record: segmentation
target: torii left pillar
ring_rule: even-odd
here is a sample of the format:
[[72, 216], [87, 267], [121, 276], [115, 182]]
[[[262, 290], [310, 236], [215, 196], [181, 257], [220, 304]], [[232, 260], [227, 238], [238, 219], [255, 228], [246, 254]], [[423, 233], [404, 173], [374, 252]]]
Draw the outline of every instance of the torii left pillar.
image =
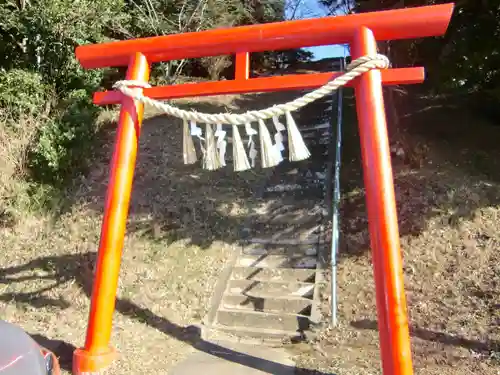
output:
[[[127, 220], [140, 133], [144, 110], [144, 105], [128, 97], [123, 97], [114, 152], [111, 164], [111, 171], [105, 206], [105, 213], [102, 226], [99, 250], [94, 280], [86, 340], [84, 349], [76, 349], [73, 358], [73, 373], [78, 374], [84, 372], [97, 373], [111, 364], [117, 356], [115, 350], [109, 346], [112, 327], [112, 318], [114, 311], [125, 232], [125, 226]], [[150, 66], [145, 56], [140, 53], [136, 53], [132, 56], [125, 79], [147, 83], [150, 75]]]

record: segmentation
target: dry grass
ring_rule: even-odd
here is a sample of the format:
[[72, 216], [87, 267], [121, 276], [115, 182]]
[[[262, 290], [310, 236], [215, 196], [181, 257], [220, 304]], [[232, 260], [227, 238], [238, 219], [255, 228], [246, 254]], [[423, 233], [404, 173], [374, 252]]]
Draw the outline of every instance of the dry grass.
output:
[[[500, 137], [500, 129], [465, 111], [441, 106], [421, 110], [413, 108], [410, 138], [416, 144], [425, 143], [430, 151], [422, 162], [420, 169], [412, 169], [396, 159], [394, 172], [404, 264], [406, 292], [408, 300], [415, 373], [421, 375], [451, 374], [456, 375], [482, 374], [487, 375], [498, 375], [500, 366], [500, 255], [498, 251], [500, 247], [500, 182], [497, 165], [500, 148], [492, 140]], [[344, 196], [341, 257], [338, 272], [339, 317], [341, 326], [337, 329], [324, 327], [317, 342], [300, 348], [297, 353], [299, 363], [303, 366], [337, 374], [378, 374], [380, 366], [373, 277], [363, 191], [353, 186], [359, 186], [358, 164], [346, 165], [344, 182], [349, 188]], [[325, 319], [330, 320], [330, 287], [323, 292]], [[479, 153], [487, 153], [490, 160], [477, 162]]]
[[13, 197], [20, 203], [25, 203], [22, 198], [25, 193], [26, 186], [24, 182], [25, 171], [24, 168], [26, 160], [28, 147], [32, 141], [36, 133], [39, 123], [35, 118], [24, 117], [20, 119], [15, 123], [11, 122], [8, 126], [5, 116], [0, 112], [0, 226], [5, 225], [11, 225], [16, 215], [18, 214], [16, 205], [12, 205]]
[[[199, 322], [206, 311], [207, 302], [217, 275], [229, 248], [217, 243], [205, 250], [195, 246], [182, 246], [181, 242], [169, 246], [130, 234], [125, 245], [113, 339], [119, 350], [126, 355], [117, 368], [117, 373], [139, 374], [144, 367], [160, 372], [179, 360], [190, 351], [190, 346], [179, 341], [188, 325]], [[70, 345], [82, 345], [85, 331], [93, 263], [100, 221], [95, 213], [77, 209], [55, 224], [42, 220], [34, 220], [17, 227], [15, 232], [4, 233], [1, 240], [3, 249], [1, 262], [5, 265], [2, 274], [2, 315], [4, 319], [18, 324], [31, 334], [43, 335], [41, 342], [61, 355], [63, 364], [68, 370], [70, 357]]]
[[[230, 169], [207, 173], [198, 166], [183, 166], [180, 123], [150, 113], [142, 132], [126, 241], [124, 250], [112, 342], [125, 356], [110, 373], [122, 374], [163, 373], [191, 352], [199, 339], [198, 331], [192, 327], [200, 322], [207, 311], [212, 290], [227, 257], [237, 243], [240, 227], [255, 205], [253, 190], [261, 184], [267, 174], [260, 170], [236, 174]], [[61, 215], [27, 215], [13, 226], [0, 228], [0, 313], [4, 319], [20, 325], [40, 342], [60, 355], [63, 366], [68, 372], [73, 346], [82, 346], [85, 333], [94, 263], [99, 237], [113, 136], [113, 130], [103, 142], [104, 146], [96, 155], [95, 166], [88, 175], [79, 179], [69, 191], [67, 207], [60, 207]], [[233, 103], [226, 100], [197, 101], [198, 110], [222, 111], [230, 106], [261, 105], [245, 98]], [[115, 114], [108, 112], [102, 120], [112, 119]]]
[[[422, 125], [409, 137], [426, 143], [431, 151], [421, 169], [413, 170], [397, 162], [395, 169], [406, 283], [412, 329], [413, 351], [416, 373], [421, 375], [454, 374], [498, 374], [500, 333], [499, 328], [500, 237], [498, 233], [499, 222], [500, 180], [495, 160], [500, 160], [500, 151], [495, 143], [499, 138], [499, 129], [478, 124], [477, 120], [439, 108], [435, 111], [411, 112], [413, 121]], [[256, 210], [255, 190], [267, 176], [261, 171], [236, 174], [230, 170], [206, 173], [199, 168], [182, 165], [179, 123], [151, 114], [143, 129], [120, 280], [112, 341], [124, 355], [111, 374], [163, 374], [194, 349], [200, 337], [195, 327], [207, 312], [209, 298], [220, 270], [229, 253], [237, 243], [242, 225]], [[96, 157], [95, 165], [90, 174], [78, 180], [68, 194], [70, 204], [60, 216], [27, 216], [14, 226], [0, 229], [0, 311], [2, 318], [18, 324], [59, 355], [67, 371], [73, 347], [83, 343], [87, 317], [93, 265], [98, 242], [113, 134], [112, 131]], [[363, 192], [359, 183], [358, 163], [344, 166], [346, 194], [344, 198], [342, 258], [339, 266], [340, 328], [325, 328], [317, 342], [297, 345], [291, 348], [300, 367], [315, 369], [322, 374], [332, 371], [339, 375], [368, 375], [380, 372], [372, 275]], [[250, 97], [197, 101], [198, 110], [220, 111], [258, 107], [286, 100], [281, 96]], [[324, 292], [324, 310], [326, 321], [329, 315], [328, 288]], [[109, 119], [116, 115], [110, 112], [105, 115]]]

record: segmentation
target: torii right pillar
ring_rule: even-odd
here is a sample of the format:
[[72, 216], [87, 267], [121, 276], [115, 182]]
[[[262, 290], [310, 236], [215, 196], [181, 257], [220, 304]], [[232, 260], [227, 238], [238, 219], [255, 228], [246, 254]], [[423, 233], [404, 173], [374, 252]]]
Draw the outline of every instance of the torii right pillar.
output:
[[[371, 70], [355, 80], [354, 84], [361, 150], [372, 256], [376, 288], [376, 299], [381, 358], [384, 375], [412, 375], [413, 371], [406, 299], [404, 289], [404, 280], [392, 168], [382, 86], [383, 84], [381, 70]], [[368, 26], [361, 26], [355, 30], [350, 43], [352, 60], [360, 57], [377, 54], [377, 41], [373, 31]], [[384, 34], [398, 33], [409, 20], [402, 17], [393, 17], [391, 28], [386, 29]], [[429, 12], [427, 22], [435, 15]], [[454, 5], [448, 4], [450, 14]], [[387, 35], [382, 35], [387, 39]]]
[[[381, 71], [372, 70], [359, 78], [355, 85], [355, 92], [363, 166], [373, 266], [376, 279], [376, 296], [382, 365], [384, 374], [413, 375], [407, 312], [403, 281], [402, 264], [394, 187], [382, 86]], [[352, 59], [367, 55], [377, 54], [377, 43], [372, 31], [363, 26], [355, 33], [351, 46]]]

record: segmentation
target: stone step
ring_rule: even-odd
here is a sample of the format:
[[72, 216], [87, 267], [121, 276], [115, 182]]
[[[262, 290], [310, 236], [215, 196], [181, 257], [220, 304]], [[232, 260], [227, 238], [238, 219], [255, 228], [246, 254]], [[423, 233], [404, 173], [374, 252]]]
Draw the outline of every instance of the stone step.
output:
[[312, 184], [304, 188], [299, 190], [282, 192], [280, 191], [264, 191], [262, 195], [263, 199], [274, 199], [282, 197], [285, 194], [289, 195], [293, 195], [299, 200], [311, 199], [313, 197], [319, 200], [324, 198], [324, 188], [323, 184]]
[[251, 244], [246, 246], [242, 250], [243, 254], [250, 255], [307, 255], [312, 256], [317, 254], [317, 244], [305, 245], [291, 245], [269, 244]]
[[292, 314], [276, 313], [270, 313], [251, 311], [242, 311], [218, 308], [216, 319], [216, 323], [219, 325], [229, 327], [250, 327], [260, 329], [276, 329], [282, 331], [303, 331], [308, 329], [310, 324], [309, 318], [306, 316]]
[[266, 193], [277, 193], [279, 194], [288, 192], [302, 192], [300, 191], [306, 192], [312, 189], [317, 188], [317, 185], [322, 185], [320, 181], [313, 183], [303, 181], [303, 183], [289, 182], [291, 183], [277, 183], [266, 187], [265, 190]]
[[[299, 189], [299, 185], [303, 189], [308, 186], [302, 186], [317, 180], [322, 180], [325, 172], [326, 164], [321, 161], [309, 166], [310, 168], [300, 170], [300, 172], [293, 176], [281, 174], [275, 177], [269, 181], [269, 186], [275, 186], [281, 184], [294, 186], [295, 189]], [[324, 152], [322, 149], [322, 152], [318, 154], [318, 159], [324, 159]], [[298, 185], [297, 187], [294, 185]]]
[[[257, 222], [250, 228], [258, 227], [259, 233], [263, 233], [262, 229], [269, 229], [265, 232], [271, 231], [270, 235], [274, 234], [277, 237], [282, 237], [282, 234], [290, 233], [290, 236], [287, 236], [291, 239], [301, 238], [305, 236], [316, 233], [320, 225], [321, 215], [318, 214], [322, 211], [318, 210], [314, 214], [308, 215], [310, 220], [305, 220], [302, 222], [291, 223], [281, 222], [274, 223], [264, 222]], [[296, 232], [302, 230], [299, 234]]]
[[230, 280], [226, 289], [226, 294], [237, 295], [241, 295], [258, 298], [281, 298], [312, 297], [314, 289], [314, 283], [292, 282], [294, 283], [279, 281], [267, 281], [263, 282], [252, 280]]
[[301, 127], [300, 130], [302, 135], [310, 133], [313, 134], [323, 134], [327, 133], [329, 135], [330, 130], [330, 126], [328, 123], [322, 122], [324, 123], [320, 123], [317, 125], [310, 125]]
[[298, 281], [303, 282], [314, 282], [316, 275], [316, 269], [308, 269], [272, 268], [244, 267], [234, 267], [231, 276], [231, 280], [244, 280], [267, 281], [285, 281], [294, 282]]
[[263, 208], [257, 217], [252, 221], [259, 223], [264, 223], [269, 225], [282, 224], [303, 224], [309, 222], [313, 222], [318, 220], [318, 214], [321, 210], [311, 204], [309, 204], [302, 207], [298, 206], [287, 205], [279, 206], [275, 208], [273, 207]]
[[[301, 135], [311, 154], [313, 154], [315, 150], [312, 148], [321, 145], [327, 146], [330, 141], [331, 137], [329, 133], [325, 132], [321, 133], [317, 131], [313, 132], [309, 131]], [[282, 142], [286, 145], [288, 150], [288, 140], [283, 138]], [[287, 159], [289, 154], [283, 153], [284, 158]], [[248, 141], [244, 141], [245, 145]]]
[[304, 126], [300, 128], [301, 132], [315, 130], [320, 130], [324, 131], [325, 129], [329, 129], [331, 125], [330, 124], [329, 122], [325, 122], [317, 125], [309, 126]]
[[[309, 131], [302, 133], [302, 138], [304, 139], [308, 139], [315, 138], [313, 139], [324, 140], [321, 142], [318, 143], [320, 144], [325, 144], [329, 142], [330, 140], [330, 135], [328, 131], [321, 131], [323, 132], [317, 131], [319, 130], [313, 131], [309, 130]], [[327, 142], [325, 143], [322, 142]]]
[[235, 326], [230, 326], [232, 327], [217, 324], [213, 324], [212, 326], [203, 328], [202, 332], [204, 341], [205, 340], [215, 339], [219, 341], [224, 341], [257, 344], [280, 344], [289, 341], [297, 341], [304, 340], [306, 336], [302, 333], [297, 331], [284, 331], [276, 329], [256, 329], [251, 327]]
[[325, 149], [328, 144], [329, 144], [330, 140], [330, 136], [318, 137], [313, 137], [307, 136], [309, 137], [303, 137], [307, 147], [308, 147], [310, 152], [314, 151], [314, 149], [320, 146], [325, 146]]
[[310, 178], [300, 176], [300, 177], [292, 179], [284, 180], [277, 180], [270, 182], [270, 184], [265, 187], [265, 192], [268, 192], [285, 193], [277, 197], [287, 197], [291, 195], [293, 196], [297, 193], [302, 194], [306, 194], [312, 189], [316, 189], [319, 187], [323, 187], [325, 178], [322, 176], [318, 178], [316, 175]]
[[316, 256], [296, 256], [298, 257], [281, 255], [240, 255], [236, 261], [235, 267], [249, 267], [272, 268], [303, 268], [314, 269], [316, 268], [317, 260]]
[[272, 227], [265, 231], [272, 233], [263, 233], [266, 227], [261, 225], [256, 224], [250, 228], [251, 232], [259, 233], [259, 237], [251, 237], [246, 240], [247, 244], [263, 244], [286, 245], [307, 245], [318, 244], [320, 240], [319, 234], [318, 234], [321, 228], [321, 224], [317, 224], [310, 226], [305, 226], [305, 228], [297, 228], [297, 226], [290, 226], [283, 228], [278, 228]]
[[[300, 182], [303, 183], [319, 183], [317, 182], [324, 184], [324, 182], [326, 178], [326, 176], [328, 165], [325, 163], [318, 161], [317, 165], [311, 166], [316, 170], [312, 171], [310, 171], [302, 172], [302, 174], [300, 178]], [[321, 154], [321, 158], [325, 158], [322, 152]]]
[[[281, 178], [280, 180], [276, 179], [274, 181], [270, 181], [269, 185], [267, 185], [265, 189], [266, 191], [287, 192], [293, 192], [306, 191], [312, 188], [310, 186], [319, 185], [323, 185], [325, 178], [324, 173], [321, 174], [318, 172], [307, 178], [305, 175], [297, 176], [292, 177], [294, 178]], [[326, 167], [321, 171], [324, 172]], [[288, 198], [288, 194], [284, 196]]]
[[225, 295], [220, 306], [225, 309], [246, 311], [246, 310], [263, 312], [280, 313], [297, 314], [307, 316], [310, 314], [313, 301], [308, 298], [254, 298], [238, 295]]
[[247, 240], [246, 245], [273, 245], [275, 246], [280, 245], [284, 246], [289, 245], [293, 246], [300, 245], [316, 245], [319, 243], [320, 223], [313, 226], [306, 224], [302, 226], [296, 225], [297, 226], [280, 227], [274, 226], [270, 228], [263, 225], [261, 226], [256, 225], [251, 228], [250, 235], [259, 233], [259, 237], [250, 236]]
[[305, 124], [311, 124], [325, 122], [331, 117], [331, 114], [334, 109], [330, 103], [317, 101], [313, 106], [307, 106], [302, 109], [298, 114], [296, 123], [302, 126]]
[[[289, 192], [304, 190], [309, 190], [311, 186], [318, 185], [323, 186], [326, 176], [325, 172], [326, 166], [320, 166], [323, 168], [319, 171], [310, 171], [309, 173], [306, 171], [301, 171], [299, 176], [284, 176], [279, 179], [275, 179], [269, 182], [265, 189], [266, 191]], [[296, 207], [295, 210], [290, 208], [285, 212], [306, 211], [314, 207], [314, 204], [306, 205], [304, 201], [302, 207]], [[282, 196], [283, 199], [291, 199], [288, 194]], [[302, 203], [300, 200], [298, 203]]]

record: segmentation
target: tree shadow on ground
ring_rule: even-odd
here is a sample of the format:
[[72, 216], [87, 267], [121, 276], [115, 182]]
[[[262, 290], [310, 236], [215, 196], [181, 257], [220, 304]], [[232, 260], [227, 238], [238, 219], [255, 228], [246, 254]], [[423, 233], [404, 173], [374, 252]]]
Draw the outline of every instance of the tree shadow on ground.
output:
[[[264, 186], [274, 172], [273, 168], [263, 169], [259, 167], [260, 159], [257, 160], [257, 167], [251, 170], [242, 172], [234, 172], [232, 168], [232, 154], [230, 143], [226, 152], [228, 166], [215, 171], [205, 171], [198, 162], [193, 165], [184, 165], [182, 155], [182, 125], [180, 120], [157, 115], [145, 121], [141, 133], [127, 228], [128, 233], [137, 233], [170, 243], [182, 239], [192, 244], [205, 248], [215, 241], [230, 243], [239, 242], [241, 228], [255, 216], [255, 209], [262, 201], [261, 196]], [[104, 201], [109, 175], [109, 165], [114, 141], [115, 131], [105, 134], [107, 141], [100, 142], [104, 145], [96, 158], [95, 166], [85, 178], [79, 180], [69, 192], [69, 201], [66, 211], [76, 204], [100, 214], [104, 209]], [[283, 102], [299, 96], [297, 92], [288, 92], [245, 96], [234, 100], [230, 104], [224, 103], [220, 104], [197, 102], [193, 104], [178, 103], [178, 107], [194, 109], [199, 112], [226, 112], [227, 107], [236, 108], [241, 112]], [[279, 172], [285, 173], [295, 168], [302, 168], [308, 161], [296, 163], [284, 163]], [[289, 199], [290, 195], [284, 194], [273, 197], [274, 206], [278, 206], [281, 199]], [[199, 159], [201, 155], [198, 143], [196, 145]], [[245, 131], [240, 131], [242, 138], [246, 139]], [[300, 124], [300, 115], [296, 119]]]
[[[410, 335], [413, 337], [417, 337], [423, 340], [427, 341], [440, 343], [446, 345], [461, 347], [478, 352], [490, 354], [492, 352], [500, 352], [500, 342], [496, 341], [482, 342], [481, 341], [468, 339], [460, 336], [452, 335], [442, 332], [438, 332], [413, 326], [410, 326]], [[364, 320], [355, 321], [351, 322], [351, 326], [358, 329], [365, 329], [378, 331], [378, 325], [376, 321], [366, 319]]]
[[[477, 210], [486, 207], [493, 207], [500, 204], [500, 175], [498, 165], [500, 158], [500, 148], [497, 140], [500, 136], [500, 128], [486, 121], [476, 114], [469, 111], [456, 99], [437, 100], [430, 98], [408, 99], [410, 103], [408, 108], [400, 112], [399, 132], [404, 133], [403, 145], [399, 140], [394, 147], [405, 146], [407, 153], [403, 156], [399, 156], [391, 150], [392, 157], [396, 202], [401, 236], [417, 236], [425, 230], [429, 221], [437, 216], [442, 216], [443, 226], [457, 227], [462, 221], [474, 218]], [[342, 199], [340, 211], [341, 225], [341, 252], [340, 257], [362, 256], [370, 246], [369, 242], [368, 223], [361, 157], [353, 93], [349, 91], [344, 100], [344, 127], [341, 178]], [[390, 133], [390, 139], [395, 135]]]
[[[267, 215], [288, 204], [292, 194], [274, 194], [273, 198], [262, 199], [263, 187], [296, 169], [308, 169], [318, 158], [298, 163], [288, 163], [266, 170], [259, 168], [239, 173], [232, 171], [230, 146], [228, 150], [228, 167], [215, 171], [204, 171], [199, 164], [185, 166], [182, 162], [182, 133], [180, 120], [158, 116], [146, 120], [142, 130], [127, 229], [129, 233], [135, 233], [170, 243], [180, 240], [206, 248], [216, 241], [240, 243], [242, 229], [263, 216], [260, 209], [265, 202], [268, 206]], [[485, 122], [476, 123], [476, 117], [464, 116], [455, 103], [444, 103], [429, 99], [413, 100], [411, 107], [401, 115], [400, 124], [402, 131], [430, 146], [434, 151], [421, 156], [425, 162], [425, 168], [415, 169], [393, 154], [393, 167], [401, 236], [416, 236], [422, 232], [430, 219], [445, 212], [448, 216], [443, 224], [456, 225], [463, 219], [472, 218], [476, 209], [500, 204], [500, 187], [487, 181], [500, 181], [500, 176], [493, 157], [486, 158], [486, 154], [500, 156], [500, 151], [491, 132], [499, 132], [500, 128], [489, 126]], [[344, 102], [344, 125], [341, 183], [343, 198], [341, 206], [341, 227], [346, 236], [341, 236], [341, 257], [363, 255], [369, 247], [368, 226], [359, 140], [353, 91], [346, 88]], [[93, 170], [71, 190], [69, 207], [79, 203], [99, 214], [103, 212], [114, 136], [114, 132], [107, 132]], [[241, 112], [288, 101], [299, 96], [299, 91], [240, 96], [231, 101], [183, 103], [176, 104], [181, 108], [213, 113], [230, 111]], [[297, 124], [310, 125], [328, 121], [322, 113], [325, 109], [311, 105], [296, 113]], [[306, 231], [312, 228], [310, 223], [304, 223], [302, 229]], [[315, 197], [321, 205], [323, 199], [319, 195]]]
[[[180, 238], [187, 239], [202, 247], [209, 246], [215, 239], [233, 243], [241, 239], [239, 231], [246, 221], [253, 218], [254, 208], [248, 203], [256, 193], [269, 177], [248, 172], [248, 178], [242, 178], [229, 169], [212, 172], [203, 171], [199, 166], [182, 166], [180, 123], [170, 127], [163, 118], [153, 118], [144, 127], [132, 200], [129, 230], [166, 241], [174, 241]], [[439, 166], [416, 171], [399, 165], [395, 160], [396, 189], [401, 235], [415, 235], [421, 233], [429, 219], [445, 212], [443, 226], [456, 225], [463, 218], [470, 218], [478, 208], [499, 204], [500, 200], [499, 187], [480, 178], [470, 180], [463, 177], [477, 174], [458, 163], [451, 172], [441, 173]], [[368, 232], [359, 158], [346, 156], [343, 170], [345, 199], [342, 208], [342, 223], [344, 231], [350, 234], [341, 251], [342, 256], [358, 256], [368, 248]], [[90, 270], [95, 260], [95, 252], [78, 255], [40, 258], [19, 267], [4, 268], [0, 273], [0, 283], [13, 282], [15, 275], [23, 270], [41, 268], [50, 271], [55, 284], [49, 288], [74, 280], [89, 294], [90, 289], [89, 278], [82, 278], [82, 263]], [[202, 340], [193, 328], [181, 327], [127, 300], [119, 300], [116, 307], [119, 312], [152, 326], [162, 327], [165, 333], [196, 346]], [[105, 159], [74, 192], [72, 204], [82, 204], [102, 213], [108, 176], [108, 163]], [[48, 299], [42, 295], [43, 289], [35, 292], [28, 293], [1, 295], [0, 300], [16, 300], [36, 307], [47, 306], [64, 309], [68, 302]], [[285, 198], [278, 195], [273, 204], [274, 209], [285, 203]], [[444, 340], [440, 334], [425, 336], [430, 340]], [[456, 341], [450, 340], [450, 345], [466, 345], [467, 341], [460, 340]], [[104, 153], [109, 158], [111, 147], [110, 143]], [[359, 143], [352, 142], [354, 152], [359, 149]], [[230, 216], [228, 207], [238, 211]], [[454, 146], [450, 145], [448, 149], [451, 157]], [[471, 187], [470, 181], [478, 182]], [[165, 195], [172, 195], [167, 201]]]
[[[205, 340], [201, 336], [199, 327], [193, 326], [181, 326], [172, 322], [168, 318], [157, 315], [147, 308], [138, 306], [132, 300], [119, 298], [116, 302], [116, 310], [121, 314], [158, 330], [178, 340], [186, 343], [198, 350], [223, 359], [236, 362], [248, 367], [274, 374], [291, 374], [292, 367], [253, 357]], [[52, 257], [42, 257], [19, 266], [4, 268], [0, 270], [0, 284], [6, 284], [20, 280], [26, 280], [26, 271], [51, 270], [45, 278], [54, 280], [54, 285], [74, 282], [89, 296], [91, 291], [91, 280], [87, 274], [88, 267], [95, 262], [96, 253], [89, 252], [80, 254]], [[482, 342], [444, 333], [413, 327], [411, 331], [412, 336], [418, 337], [423, 340], [442, 343], [446, 345], [461, 347], [480, 352], [491, 352], [500, 350], [500, 343], [495, 341], [487, 342]], [[70, 344], [60, 340], [53, 340], [38, 334], [33, 334], [34, 339], [41, 345], [54, 352], [60, 358], [61, 366], [69, 370], [71, 366], [72, 354], [74, 347]], [[0, 300], [15, 300], [21, 303], [29, 304], [37, 308], [45, 306], [55, 307], [64, 310], [68, 305], [61, 305], [59, 300], [51, 300], [41, 296], [45, 289], [32, 292], [28, 294], [0, 295]], [[370, 320], [351, 321], [352, 326], [359, 329], [377, 330], [377, 322]], [[294, 373], [305, 375], [319, 375], [324, 373], [311, 370], [296, 368]]]
[[[158, 316], [149, 309], [138, 306], [128, 299], [117, 298], [116, 303], [116, 310], [121, 314], [160, 331], [169, 336], [190, 345], [197, 350], [241, 365], [268, 373], [277, 374], [328, 375], [325, 373], [291, 366], [252, 356], [203, 339], [199, 327], [193, 326], [181, 326], [172, 322], [165, 317]], [[52, 287], [66, 283], [76, 282], [88, 297], [91, 292], [91, 281], [87, 275], [88, 266], [95, 262], [96, 252], [54, 257], [44, 257], [33, 260], [23, 265], [0, 269], [0, 284], [8, 284], [12, 282], [29, 281], [26, 276], [15, 276], [30, 271], [43, 270], [51, 272], [44, 278], [55, 281]], [[29, 304], [37, 308], [50, 306], [64, 310], [70, 304], [61, 304], [59, 300], [53, 300], [40, 296], [49, 288], [45, 288], [28, 293], [6, 294], [0, 295], [0, 300], [15, 300], [21, 303]], [[30, 335], [41, 345], [54, 352], [59, 358], [62, 369], [70, 370], [74, 346], [61, 340], [53, 340], [38, 334]]]

